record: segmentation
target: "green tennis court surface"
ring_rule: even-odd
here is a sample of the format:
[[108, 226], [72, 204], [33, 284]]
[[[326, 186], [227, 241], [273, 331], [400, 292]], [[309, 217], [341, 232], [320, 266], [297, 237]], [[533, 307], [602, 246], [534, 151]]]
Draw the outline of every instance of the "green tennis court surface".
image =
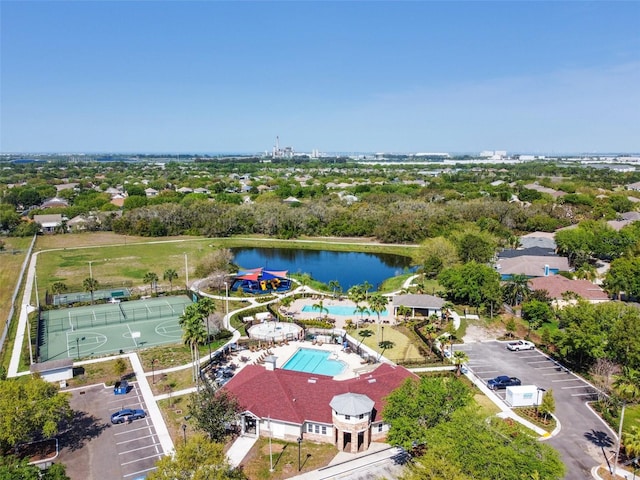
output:
[[[59, 306], [82, 302], [92, 302], [92, 296], [90, 292], [77, 292], [73, 293], [54, 294], [53, 303], [55, 306]], [[131, 295], [131, 291], [127, 288], [119, 288], [115, 289], [105, 289], [95, 290], [93, 293], [93, 301], [113, 299], [128, 299]]]
[[180, 342], [183, 333], [178, 321], [186, 306], [193, 302], [185, 296], [155, 298], [143, 300], [52, 310], [41, 312], [39, 355], [39, 362], [64, 358], [79, 358], [104, 355], [164, 344]]

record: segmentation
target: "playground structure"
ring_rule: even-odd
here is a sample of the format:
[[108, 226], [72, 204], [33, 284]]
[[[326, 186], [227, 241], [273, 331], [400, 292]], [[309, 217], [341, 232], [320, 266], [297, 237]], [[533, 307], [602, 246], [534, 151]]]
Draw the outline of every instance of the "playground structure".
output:
[[261, 268], [257, 268], [238, 272], [231, 286], [232, 290], [242, 289], [244, 293], [253, 294], [266, 294], [274, 292], [284, 292], [291, 289], [291, 281], [287, 276], [288, 271], [268, 271]]

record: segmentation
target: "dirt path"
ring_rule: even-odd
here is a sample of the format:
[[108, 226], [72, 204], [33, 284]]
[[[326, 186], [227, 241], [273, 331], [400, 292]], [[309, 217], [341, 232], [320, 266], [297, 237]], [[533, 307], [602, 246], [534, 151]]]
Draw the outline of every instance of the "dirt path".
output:
[[479, 325], [473, 324], [469, 324], [466, 329], [465, 334], [463, 338], [464, 343], [472, 343], [493, 340], [502, 336], [506, 333], [503, 327], [489, 328]]

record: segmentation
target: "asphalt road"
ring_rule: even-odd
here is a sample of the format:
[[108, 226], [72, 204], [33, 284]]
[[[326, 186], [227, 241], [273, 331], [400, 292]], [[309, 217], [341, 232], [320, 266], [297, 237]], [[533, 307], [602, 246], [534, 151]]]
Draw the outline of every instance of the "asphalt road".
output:
[[[604, 453], [611, 457], [616, 445], [615, 437], [609, 428], [587, 407], [586, 402], [596, 399], [596, 391], [591, 385], [556, 363], [537, 350], [530, 351], [512, 352], [506, 349], [506, 342], [489, 341], [454, 346], [455, 350], [465, 351], [469, 358], [468, 367], [471, 372], [485, 381], [499, 375], [517, 376], [522, 381], [522, 385], [535, 385], [548, 391], [552, 389], [556, 407], [555, 414], [561, 425], [561, 432], [547, 442], [559, 451], [567, 469], [566, 480], [584, 480], [591, 477], [590, 471], [593, 466], [605, 462]], [[499, 390], [497, 395], [504, 400], [505, 390]]]
[[60, 457], [56, 459], [67, 466], [67, 475], [73, 480], [91, 480], [116, 479], [133, 480], [140, 478], [155, 468], [155, 463], [162, 455], [163, 451], [149, 416], [125, 424], [112, 425], [109, 418], [112, 413], [123, 408], [140, 408], [146, 410], [143, 398], [134, 382], [131, 392], [125, 395], [114, 395], [113, 389], [101, 386], [93, 386], [72, 391], [71, 406], [76, 415], [70, 427], [60, 438]]

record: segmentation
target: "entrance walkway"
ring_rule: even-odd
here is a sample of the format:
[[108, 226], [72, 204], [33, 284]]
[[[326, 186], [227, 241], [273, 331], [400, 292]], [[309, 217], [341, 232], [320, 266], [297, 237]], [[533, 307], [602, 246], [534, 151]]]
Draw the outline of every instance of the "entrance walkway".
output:
[[234, 467], [238, 467], [249, 452], [258, 439], [258, 435], [241, 435], [234, 442], [227, 452], [227, 457], [230, 463]]

